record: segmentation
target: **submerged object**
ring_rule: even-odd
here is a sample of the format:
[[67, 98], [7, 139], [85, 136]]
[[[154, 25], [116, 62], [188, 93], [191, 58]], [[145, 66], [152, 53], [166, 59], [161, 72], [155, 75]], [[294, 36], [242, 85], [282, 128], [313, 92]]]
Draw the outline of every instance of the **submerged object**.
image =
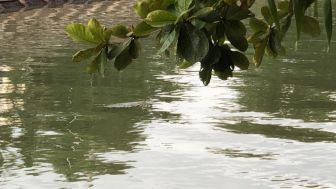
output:
[[135, 101], [133, 102], [117, 103], [113, 104], [103, 105], [97, 106], [100, 108], [102, 108], [108, 110], [125, 109], [143, 108], [144, 108], [148, 107], [149, 103], [146, 101]]

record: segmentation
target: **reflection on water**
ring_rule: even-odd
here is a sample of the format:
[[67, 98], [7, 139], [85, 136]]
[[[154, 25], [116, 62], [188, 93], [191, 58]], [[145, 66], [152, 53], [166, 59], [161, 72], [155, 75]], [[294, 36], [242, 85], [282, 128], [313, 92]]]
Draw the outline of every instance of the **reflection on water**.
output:
[[238, 149], [210, 149], [213, 153], [218, 154], [223, 154], [229, 157], [236, 158], [257, 158], [265, 160], [273, 160], [272, 156], [276, 156], [276, 154], [267, 153], [263, 153], [249, 152]]
[[238, 125], [231, 125], [227, 124], [223, 126], [225, 128], [235, 133], [250, 134], [255, 134], [264, 135], [265, 137], [276, 138], [280, 138], [294, 140], [302, 142], [336, 142], [336, 133], [332, 132], [320, 131], [319, 129], [303, 128], [299, 128], [288, 126], [282, 126], [262, 124], [256, 124], [244, 122]]
[[[72, 43], [63, 32], [64, 26], [71, 21], [86, 21], [93, 16], [107, 24], [123, 21], [134, 23], [128, 0], [110, 2], [106, 1], [85, 5], [65, 5], [61, 8], [46, 8], [0, 15], [0, 111], [0, 188], [109, 188], [113, 186], [120, 188], [201, 188], [263, 188], [336, 188], [335, 162], [336, 158], [336, 117], [335, 82], [336, 76], [335, 53], [324, 53], [325, 41], [318, 39], [311, 41], [304, 39], [298, 52], [292, 52], [294, 34], [290, 35], [288, 41], [289, 48], [287, 57], [278, 60], [266, 59], [262, 68], [238, 73], [236, 77], [225, 82], [214, 79], [209, 87], [204, 87], [198, 80], [198, 66], [185, 70], [177, 70], [172, 60], [157, 56], [155, 43], [151, 40], [145, 40], [144, 55], [121, 74], [109, 68], [106, 78], [90, 78], [82, 66], [70, 64], [71, 54], [82, 46]], [[331, 49], [336, 49], [334, 41]]]

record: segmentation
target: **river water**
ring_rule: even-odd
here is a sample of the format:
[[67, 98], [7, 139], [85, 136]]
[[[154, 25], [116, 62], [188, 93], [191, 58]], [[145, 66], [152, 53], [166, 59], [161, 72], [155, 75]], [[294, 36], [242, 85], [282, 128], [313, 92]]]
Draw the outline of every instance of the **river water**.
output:
[[156, 53], [157, 47], [153, 40], [144, 40], [142, 57], [121, 73], [109, 68], [105, 78], [98, 77], [92, 78], [87, 74], [84, 65], [71, 64], [72, 53], [83, 47], [70, 41], [63, 32], [65, 25], [73, 21], [85, 22], [93, 16], [106, 25], [121, 22], [134, 23], [129, 0], [111, 2], [107, 1], [81, 5], [68, 4], [58, 8], [45, 8], [0, 15], [0, 188], [101, 188], [192, 189], [279, 188], [336, 188], [336, 52], [336, 42], [332, 41], [331, 52], [326, 54], [326, 43], [323, 36], [316, 39], [305, 38], [299, 43], [298, 50], [294, 51], [295, 32], [290, 33], [287, 39], [287, 55], [278, 59], [266, 58], [261, 68], [235, 72], [236, 77], [225, 82], [214, 78], [207, 88], [198, 80], [198, 65], [188, 70], [178, 70], [173, 59], [164, 58]]

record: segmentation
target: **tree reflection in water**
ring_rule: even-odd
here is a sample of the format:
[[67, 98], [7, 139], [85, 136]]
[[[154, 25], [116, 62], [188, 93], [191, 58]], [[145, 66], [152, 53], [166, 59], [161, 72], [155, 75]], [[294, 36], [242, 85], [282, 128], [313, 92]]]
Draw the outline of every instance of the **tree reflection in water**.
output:
[[[143, 133], [143, 128], [138, 122], [160, 116], [170, 117], [169, 113], [160, 113], [150, 112], [148, 107], [141, 108], [137, 107], [122, 108], [111, 111], [98, 107], [102, 105], [130, 102], [137, 100], [150, 101], [159, 89], [170, 91], [177, 89], [177, 87], [167, 82], [157, 80], [153, 85], [158, 66], [147, 67], [157, 59], [143, 56], [139, 61], [141, 65], [136, 64], [125, 74], [121, 75], [111, 70], [107, 70], [110, 78], [96, 78], [90, 87], [91, 80], [85, 72], [77, 71], [82, 68], [70, 63], [70, 58], [74, 47], [62, 31], [64, 23], [68, 23], [77, 19], [86, 20], [98, 12], [105, 11], [109, 14], [100, 14], [103, 20], [115, 22], [121, 19], [127, 22], [133, 22], [129, 14], [131, 1], [121, 2], [102, 2], [88, 5], [84, 8], [80, 5], [69, 5], [60, 10], [56, 9], [35, 10], [22, 13], [13, 13], [0, 17], [4, 39], [0, 41], [3, 49], [0, 53], [0, 152], [0, 163], [3, 179], [9, 173], [18, 169], [27, 170], [27, 174], [39, 175], [46, 167], [54, 169], [56, 173], [64, 175], [68, 181], [90, 180], [97, 175], [112, 174], [124, 174], [132, 165], [132, 160], [118, 160], [111, 162], [106, 162], [96, 157], [97, 153], [112, 152], [116, 154], [135, 153], [143, 148], [142, 144], [146, 137]], [[147, 48], [143, 54], [152, 55], [154, 49]], [[38, 15], [45, 15], [37, 20]], [[88, 18], [81, 18], [86, 14]], [[34, 26], [34, 30], [29, 29]]]

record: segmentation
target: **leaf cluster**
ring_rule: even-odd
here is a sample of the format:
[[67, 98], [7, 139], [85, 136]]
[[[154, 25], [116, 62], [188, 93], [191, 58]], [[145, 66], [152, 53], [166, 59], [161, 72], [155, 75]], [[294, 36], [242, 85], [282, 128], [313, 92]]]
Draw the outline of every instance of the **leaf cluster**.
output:
[[[141, 49], [140, 40], [151, 35], [155, 35], [161, 47], [158, 53], [172, 54], [176, 55], [180, 68], [188, 68], [199, 61], [200, 65], [199, 76], [204, 85], [209, 85], [213, 73], [219, 78], [225, 80], [232, 76], [235, 69], [245, 70], [249, 68], [250, 62], [245, 53], [251, 44], [254, 49], [253, 62], [257, 67], [261, 64], [265, 53], [275, 57], [285, 54], [285, 48], [281, 45], [294, 17], [296, 24], [298, 41], [302, 32], [314, 37], [320, 35], [321, 31], [317, 17], [317, 6], [318, 0], [269, 0], [260, 10], [262, 17], [258, 19], [250, 8], [255, 4], [255, 0], [137, 0], [134, 6], [135, 13], [141, 18], [140, 22], [133, 26], [126, 26], [122, 24], [117, 24], [109, 28], [102, 26], [96, 19], [91, 19], [87, 25], [74, 23], [67, 26], [66, 31], [72, 39], [76, 41], [95, 45], [94, 47], [77, 52], [73, 57], [73, 62], [80, 62], [86, 60], [90, 60], [88, 68], [89, 73], [99, 72], [103, 75], [105, 66], [109, 59], [117, 70], [123, 70], [138, 57]], [[329, 45], [332, 37], [332, 7], [331, 0], [323, 0], [325, 24]], [[314, 8], [315, 17], [307, 15], [306, 10]], [[248, 32], [252, 35], [247, 36]]]

